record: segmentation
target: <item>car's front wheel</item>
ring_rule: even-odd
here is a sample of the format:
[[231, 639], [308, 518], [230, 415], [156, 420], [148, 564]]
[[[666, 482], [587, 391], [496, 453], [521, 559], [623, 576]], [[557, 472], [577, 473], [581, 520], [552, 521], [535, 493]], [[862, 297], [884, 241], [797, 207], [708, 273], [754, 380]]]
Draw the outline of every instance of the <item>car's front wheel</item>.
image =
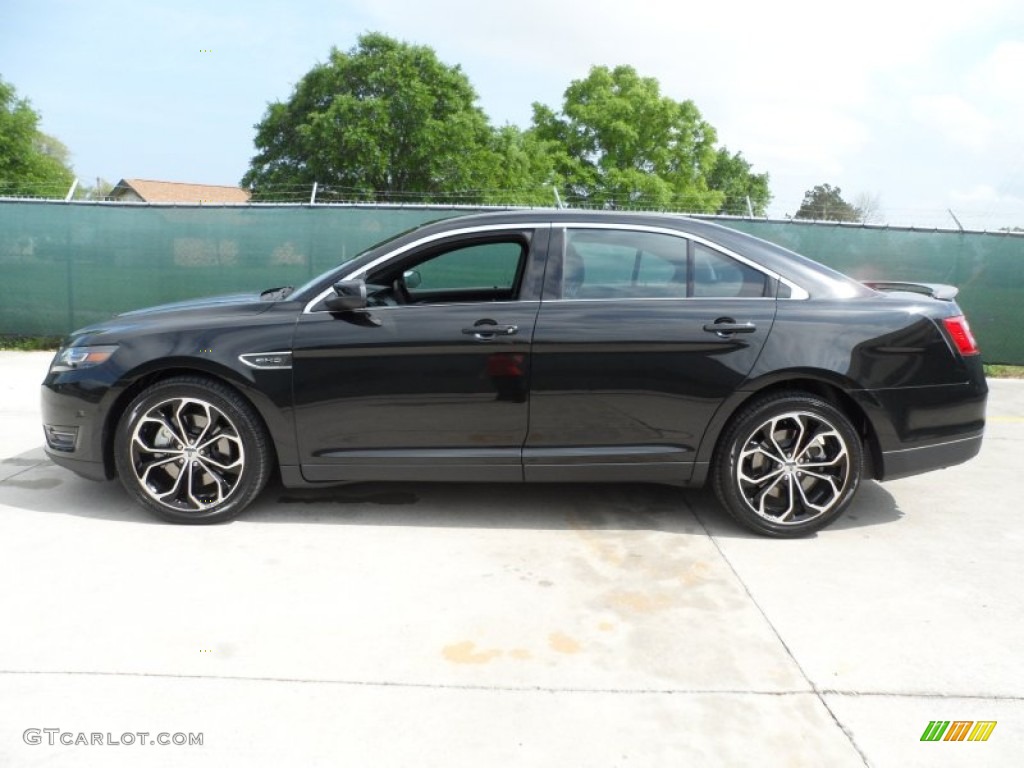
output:
[[793, 537], [809, 534], [833, 522], [850, 503], [858, 487], [863, 471], [863, 449], [859, 436], [844, 413], [823, 398], [800, 392], [779, 392], [756, 400], [741, 411], [725, 431], [715, 462], [713, 480], [716, 494], [729, 513], [741, 524], [758, 533], [779, 537]]
[[218, 382], [200, 377], [176, 377], [156, 383], [139, 394], [124, 412], [115, 434], [115, 459], [120, 480], [129, 494], [162, 519], [178, 523], [204, 524], [221, 522], [235, 517], [260, 493], [268, 478], [272, 463], [268, 437], [257, 413], [237, 392]]

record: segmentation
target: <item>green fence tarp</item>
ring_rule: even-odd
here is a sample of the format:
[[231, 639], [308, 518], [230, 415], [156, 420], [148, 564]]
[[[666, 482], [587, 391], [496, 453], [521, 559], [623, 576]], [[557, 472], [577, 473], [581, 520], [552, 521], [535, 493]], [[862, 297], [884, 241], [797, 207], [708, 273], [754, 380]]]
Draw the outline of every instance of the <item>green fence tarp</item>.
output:
[[[0, 335], [59, 335], [127, 310], [198, 296], [251, 291], [301, 283], [391, 235], [428, 221], [470, 212], [449, 207], [327, 206], [144, 206], [12, 201], [0, 203]], [[948, 283], [960, 287], [959, 303], [965, 309], [987, 361], [1024, 365], [1024, 236], [999, 233], [966, 233], [723, 218], [716, 221], [790, 248], [860, 279], [885, 279]]]

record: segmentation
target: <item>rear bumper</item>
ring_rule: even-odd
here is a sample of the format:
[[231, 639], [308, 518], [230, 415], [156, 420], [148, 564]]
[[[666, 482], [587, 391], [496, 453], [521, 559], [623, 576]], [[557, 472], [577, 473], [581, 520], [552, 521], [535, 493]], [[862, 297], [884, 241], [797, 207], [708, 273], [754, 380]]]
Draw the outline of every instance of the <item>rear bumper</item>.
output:
[[874, 479], [887, 480], [944, 468], [968, 461], [979, 453], [983, 437], [987, 399], [987, 385], [978, 361], [972, 380], [962, 383], [851, 392], [869, 418], [874, 436]]
[[963, 463], [975, 457], [980, 451], [982, 443], [982, 433], [972, 436], [935, 444], [882, 452], [882, 480], [889, 480], [914, 475]]

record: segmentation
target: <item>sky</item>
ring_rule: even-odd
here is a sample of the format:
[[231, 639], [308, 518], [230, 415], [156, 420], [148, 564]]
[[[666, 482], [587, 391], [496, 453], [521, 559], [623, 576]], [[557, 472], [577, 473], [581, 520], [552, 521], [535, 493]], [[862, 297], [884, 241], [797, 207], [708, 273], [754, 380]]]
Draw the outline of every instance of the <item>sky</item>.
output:
[[348, 51], [363, 32], [374, 31], [433, 48], [444, 63], [460, 65], [476, 88], [480, 105], [495, 125], [529, 126], [534, 101], [557, 108], [570, 81], [585, 77], [592, 66], [627, 64], [660, 82], [664, 96], [694, 102], [724, 144], [770, 176], [773, 218], [794, 214], [807, 190], [824, 182], [838, 187], [850, 203], [870, 201], [879, 222], [927, 227], [956, 227], [949, 210], [969, 230], [1024, 225], [1024, 2], [1016, 0], [860, 0], [844, 3], [799, 0], [694, 2], [690, 0], [526, 0], [497, 3], [484, 0], [345, 0], [239, 1], [3, 0], [0, 10], [0, 75], [42, 115], [41, 129], [68, 145], [76, 174], [85, 184], [131, 177], [237, 185], [254, 153], [254, 128], [271, 102], [287, 99], [300, 78], [335, 47]]

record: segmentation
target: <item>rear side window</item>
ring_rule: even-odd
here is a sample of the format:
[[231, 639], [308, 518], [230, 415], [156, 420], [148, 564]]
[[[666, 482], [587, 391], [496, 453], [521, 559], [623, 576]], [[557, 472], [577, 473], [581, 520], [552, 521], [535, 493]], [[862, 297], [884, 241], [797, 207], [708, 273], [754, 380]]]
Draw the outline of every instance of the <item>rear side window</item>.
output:
[[561, 274], [547, 284], [551, 293], [565, 299], [674, 298], [719, 298], [764, 297], [769, 283], [765, 274], [719, 251], [681, 236], [640, 231], [605, 229], [570, 229], [566, 231]]
[[694, 254], [693, 296], [726, 298], [745, 297], [761, 297], [765, 295], [767, 280], [766, 275], [741, 262], [701, 244], [694, 243]]
[[616, 230], [598, 230], [572, 229], [567, 231], [561, 283], [562, 298], [590, 299], [605, 298], [684, 298], [687, 293], [687, 239], [664, 234]]

